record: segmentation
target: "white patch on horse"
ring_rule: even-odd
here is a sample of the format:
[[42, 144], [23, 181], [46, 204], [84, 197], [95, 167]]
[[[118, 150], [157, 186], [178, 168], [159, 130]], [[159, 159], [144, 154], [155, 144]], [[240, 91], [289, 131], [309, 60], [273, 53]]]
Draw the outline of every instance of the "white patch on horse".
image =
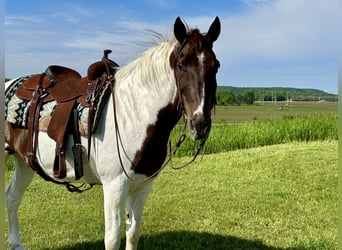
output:
[[[205, 83], [203, 83], [201, 99], [201, 101], [199, 105], [195, 111], [194, 111], [193, 115], [200, 114], [202, 115], [203, 113], [204, 104], [205, 96]], [[205, 56], [203, 52], [202, 52], [197, 56], [199, 61], [200, 67], [199, 66], [201, 75], [203, 75], [203, 68], [204, 64]]]

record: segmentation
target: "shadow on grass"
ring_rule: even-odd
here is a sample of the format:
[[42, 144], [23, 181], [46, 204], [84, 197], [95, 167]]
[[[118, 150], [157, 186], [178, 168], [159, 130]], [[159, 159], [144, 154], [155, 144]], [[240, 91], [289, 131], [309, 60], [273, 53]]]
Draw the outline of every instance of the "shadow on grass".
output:
[[[264, 245], [261, 241], [256, 241], [238, 238], [231, 236], [226, 236], [214, 234], [183, 231], [178, 232], [166, 232], [154, 235], [142, 235], [138, 245], [138, 250], [163, 250], [167, 249], [178, 250], [185, 250], [192, 249], [201, 250], [199, 249], [208, 250], [214, 250], [241, 249], [256, 250], [260, 249], [271, 250], [279, 250], [285, 248], [281, 248]], [[67, 246], [57, 249], [62, 250], [103, 250], [104, 246], [103, 241], [99, 241], [95, 242], [87, 242], [78, 244], [71, 246]], [[123, 238], [120, 249], [125, 249], [125, 239]], [[290, 248], [294, 250], [300, 248]]]

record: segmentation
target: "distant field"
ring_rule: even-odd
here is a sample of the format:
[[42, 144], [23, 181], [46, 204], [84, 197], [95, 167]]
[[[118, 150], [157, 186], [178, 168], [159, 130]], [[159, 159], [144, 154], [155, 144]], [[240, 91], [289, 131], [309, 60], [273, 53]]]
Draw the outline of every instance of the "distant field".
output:
[[213, 123], [235, 123], [246, 122], [254, 120], [260, 120], [273, 119], [280, 118], [284, 116], [304, 115], [313, 114], [321, 114], [328, 113], [337, 112], [338, 102], [324, 102], [320, 103], [316, 102], [293, 102], [288, 105], [284, 102], [278, 102], [277, 105], [273, 105], [266, 103], [265, 105], [261, 104], [252, 105], [232, 106], [217, 106], [213, 118]]

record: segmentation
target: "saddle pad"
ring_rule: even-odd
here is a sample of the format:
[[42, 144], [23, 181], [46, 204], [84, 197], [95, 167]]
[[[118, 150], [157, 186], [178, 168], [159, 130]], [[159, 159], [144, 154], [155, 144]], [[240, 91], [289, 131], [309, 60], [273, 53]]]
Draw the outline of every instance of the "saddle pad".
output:
[[[17, 79], [9, 86], [5, 93], [5, 120], [9, 122], [25, 128], [27, 128], [28, 114], [29, 107], [30, 101], [25, 100], [18, 98], [15, 94], [15, 92], [19, 86], [25, 82], [30, 76], [26, 76]], [[94, 119], [93, 127], [91, 132], [94, 132], [100, 117], [102, 109], [107, 100], [109, 96], [108, 91], [104, 91], [97, 98], [97, 100], [93, 102], [96, 107], [94, 109], [95, 114], [93, 115]], [[81, 135], [88, 135], [88, 123], [89, 107], [85, 107], [81, 105], [77, 105], [80, 128]], [[39, 119], [41, 122], [45, 118], [49, 117], [53, 114], [54, 110], [58, 103], [54, 100], [43, 105], [41, 110]], [[104, 88], [105, 90], [109, 90], [108, 89], [110, 85], [110, 80], [108, 79]]]
[[[30, 101], [24, 100], [17, 97], [15, 93], [18, 87], [24, 83], [27, 79], [32, 76], [26, 76], [17, 79], [9, 86], [5, 93], [5, 120], [9, 122], [27, 128], [28, 113], [28, 109], [30, 105]], [[53, 110], [57, 103], [55, 101], [45, 104], [40, 112], [40, 118], [47, 116], [50, 116], [53, 112]]]

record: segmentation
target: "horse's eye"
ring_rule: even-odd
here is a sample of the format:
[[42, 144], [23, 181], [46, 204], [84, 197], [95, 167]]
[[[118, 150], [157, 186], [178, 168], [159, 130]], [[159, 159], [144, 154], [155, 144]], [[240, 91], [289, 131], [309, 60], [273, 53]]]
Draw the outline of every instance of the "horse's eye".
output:
[[178, 70], [180, 71], [184, 71], [184, 65], [182, 63], [178, 63], [177, 66]]

